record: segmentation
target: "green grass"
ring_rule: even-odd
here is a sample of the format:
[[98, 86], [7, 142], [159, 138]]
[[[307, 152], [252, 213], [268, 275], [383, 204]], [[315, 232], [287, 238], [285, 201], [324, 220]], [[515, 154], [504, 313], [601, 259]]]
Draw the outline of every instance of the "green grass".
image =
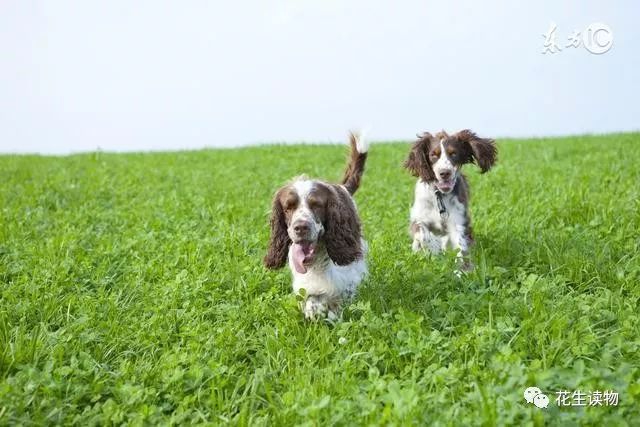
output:
[[[453, 273], [452, 256], [431, 259], [411, 253], [407, 228], [414, 181], [400, 166], [408, 148], [408, 143], [373, 144], [363, 185], [356, 197], [370, 249], [370, 275], [338, 325], [304, 323], [290, 290], [289, 271], [267, 272], [261, 265], [268, 237], [268, 215], [272, 193], [285, 181], [301, 172], [328, 179], [339, 179], [347, 150], [341, 146], [268, 146], [230, 150], [145, 154], [89, 154], [64, 157], [0, 156], [0, 424], [76, 424], [81, 425], [195, 423], [255, 425], [412, 425], [599, 425], [631, 425], [640, 419], [640, 244], [639, 233], [640, 133], [601, 136], [499, 141], [499, 165], [485, 176], [468, 166], [476, 244], [473, 256], [478, 269], [459, 280]], [[554, 402], [556, 390], [615, 390], [620, 394], [618, 407], [560, 408]], [[550, 394], [552, 404], [544, 411], [524, 403], [522, 392], [533, 384]]]

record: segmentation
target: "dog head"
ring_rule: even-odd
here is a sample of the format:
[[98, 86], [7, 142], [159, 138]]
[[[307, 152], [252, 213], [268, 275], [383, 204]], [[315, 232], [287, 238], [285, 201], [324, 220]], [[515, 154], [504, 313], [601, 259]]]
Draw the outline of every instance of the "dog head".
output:
[[292, 261], [297, 273], [306, 273], [308, 267], [314, 264], [319, 248], [325, 248], [330, 260], [339, 265], [347, 265], [362, 256], [360, 223], [351, 197], [343, 187], [305, 178], [300, 178], [279, 189], [273, 200], [271, 218], [271, 235], [268, 252], [264, 259], [265, 265], [269, 268], [280, 268], [286, 264], [288, 249], [292, 245]]
[[497, 151], [494, 140], [481, 138], [469, 130], [463, 130], [450, 136], [443, 130], [434, 136], [428, 132], [418, 135], [418, 139], [413, 145], [410, 153], [404, 165], [414, 176], [420, 177], [423, 181], [434, 184], [437, 189], [444, 193], [448, 193], [453, 190], [463, 165], [469, 163], [476, 163], [483, 174], [495, 164]]

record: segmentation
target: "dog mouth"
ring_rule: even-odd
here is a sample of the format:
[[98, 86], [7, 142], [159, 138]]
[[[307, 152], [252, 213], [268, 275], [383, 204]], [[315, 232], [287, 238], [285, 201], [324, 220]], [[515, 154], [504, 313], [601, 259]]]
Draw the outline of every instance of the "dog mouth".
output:
[[455, 179], [451, 179], [449, 180], [438, 180], [435, 185], [436, 185], [437, 189], [445, 193], [452, 191], [455, 185]]
[[315, 242], [303, 241], [292, 243], [292, 259], [294, 267], [297, 272], [301, 274], [305, 274], [307, 272], [307, 268], [313, 261], [315, 257], [315, 250], [316, 246]]

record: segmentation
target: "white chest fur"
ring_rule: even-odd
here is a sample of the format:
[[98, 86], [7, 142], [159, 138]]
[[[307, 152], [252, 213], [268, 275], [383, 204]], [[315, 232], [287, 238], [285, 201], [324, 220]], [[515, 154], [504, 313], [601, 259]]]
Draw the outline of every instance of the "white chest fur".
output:
[[366, 257], [367, 253], [367, 242], [362, 239], [363, 257], [350, 264], [342, 266], [337, 265], [330, 260], [326, 254], [318, 254], [318, 257], [312, 266], [303, 274], [297, 272], [293, 266], [291, 256], [291, 249], [289, 252], [289, 262], [293, 277], [293, 290], [295, 294], [299, 293], [300, 289], [304, 288], [307, 295], [323, 295], [334, 298], [342, 298], [354, 296], [357, 287], [367, 273]]

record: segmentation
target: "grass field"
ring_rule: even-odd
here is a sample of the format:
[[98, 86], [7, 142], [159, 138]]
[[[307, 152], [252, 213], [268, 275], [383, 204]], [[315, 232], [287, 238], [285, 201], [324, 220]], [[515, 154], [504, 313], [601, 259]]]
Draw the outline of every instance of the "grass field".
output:
[[[640, 420], [640, 133], [601, 136], [499, 141], [499, 165], [485, 176], [468, 166], [476, 244], [473, 256], [478, 269], [459, 280], [453, 273], [453, 256], [431, 259], [411, 253], [407, 228], [414, 181], [400, 166], [409, 146], [405, 143], [373, 144], [363, 184], [356, 196], [370, 248], [370, 275], [338, 325], [304, 323], [290, 292], [289, 271], [267, 272], [260, 263], [267, 244], [270, 199], [277, 186], [301, 172], [331, 180], [340, 178], [347, 149], [341, 146], [268, 146], [230, 150], [145, 154], [89, 154], [64, 157], [0, 156], [0, 424], [74, 424], [81, 425], [195, 423], [255, 425], [545, 425], [632, 425]], [[617, 407], [557, 407], [555, 391], [615, 390], [620, 394]], [[552, 404], [544, 410], [525, 403], [522, 392], [533, 384], [549, 395]]]

